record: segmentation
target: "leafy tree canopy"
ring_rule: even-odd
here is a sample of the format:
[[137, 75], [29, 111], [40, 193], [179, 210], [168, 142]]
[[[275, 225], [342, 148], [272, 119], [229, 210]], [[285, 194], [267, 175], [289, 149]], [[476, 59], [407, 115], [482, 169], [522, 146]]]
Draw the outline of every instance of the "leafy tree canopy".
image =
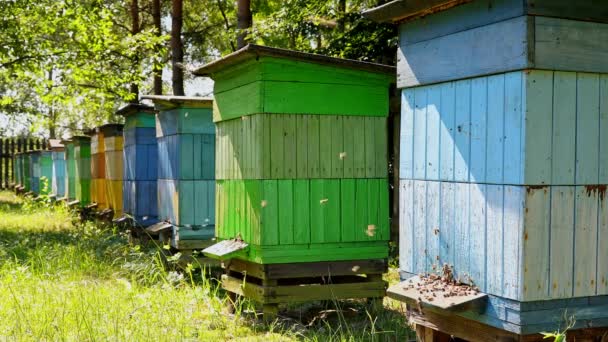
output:
[[[163, 67], [168, 61], [168, 37], [170, 0], [162, 0], [163, 35], [156, 36], [151, 11], [151, 0], [138, 0], [139, 16], [139, 31], [133, 33], [130, 8], [134, 0], [5, 0], [0, 2], [0, 112], [27, 123], [32, 131], [43, 126], [50, 135], [60, 135], [64, 132], [75, 133], [80, 129], [119, 119], [112, 116], [121, 103], [135, 100], [131, 85], [138, 85], [142, 93], [149, 93], [152, 86], [152, 71], [154, 67]], [[249, 40], [254, 43], [346, 58], [394, 64], [397, 41], [397, 32], [395, 26], [372, 23], [360, 15], [362, 10], [382, 4], [384, 0], [251, 0], [253, 26], [248, 33]], [[236, 0], [184, 0], [184, 23], [182, 36], [185, 50], [185, 66], [206, 63], [235, 50], [237, 33]]]

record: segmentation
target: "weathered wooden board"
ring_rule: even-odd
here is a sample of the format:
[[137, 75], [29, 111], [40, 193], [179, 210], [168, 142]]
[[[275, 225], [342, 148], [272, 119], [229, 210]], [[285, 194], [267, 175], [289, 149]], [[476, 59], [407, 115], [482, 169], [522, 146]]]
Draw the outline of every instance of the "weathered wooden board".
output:
[[604, 259], [608, 258], [606, 243], [600, 239], [605, 235], [605, 191], [603, 186], [556, 186], [534, 187], [407, 180], [400, 180], [400, 229], [400, 269], [404, 272], [414, 274], [431, 272], [444, 263], [454, 266], [456, 276], [479, 285], [483, 292], [507, 298], [522, 300], [544, 300], [552, 298], [568, 298], [574, 295], [586, 296], [605, 294], [606, 274]]
[[600, 115], [606, 112], [606, 82], [604, 76], [597, 74], [533, 70], [528, 72], [515, 72], [402, 90], [403, 109], [401, 123], [400, 177], [407, 179], [452, 181], [520, 185], [550, 185], [598, 184], [607, 179], [608, 159], [602, 152], [603, 130], [599, 129], [608, 121]]
[[[218, 122], [218, 137], [212, 144], [218, 144], [217, 149], [216, 178], [221, 179], [297, 179], [320, 178], [376, 178], [386, 176], [388, 165], [385, 117], [296, 115], [266, 114], [257, 114], [238, 119]], [[176, 171], [163, 169], [161, 174], [171, 173]], [[185, 174], [184, 166], [176, 166]], [[205, 164], [200, 168], [205, 174]], [[359, 136], [363, 139], [354, 139]]]
[[544, 17], [535, 17], [534, 32], [535, 41], [534, 48], [534, 67], [541, 69], [585, 72], [602, 73], [608, 72], [608, 66], [605, 61], [608, 57], [608, 48], [604, 43], [608, 38], [608, 24]]
[[388, 187], [386, 179], [355, 179], [333, 180], [318, 179], [316, 180], [226, 180], [218, 181], [217, 236], [223, 239], [231, 239], [239, 235], [247, 242], [264, 246], [293, 246], [310, 243], [322, 244], [340, 242], [389, 241], [388, 222]]
[[473, 307], [480, 307], [484, 304], [487, 294], [481, 292], [458, 296], [443, 296], [444, 292], [439, 285], [434, 292], [433, 300], [429, 300], [425, 294], [420, 288], [427, 290], [429, 286], [425, 286], [425, 282], [421, 280], [419, 276], [415, 276], [388, 288], [387, 295], [391, 298], [408, 303], [413, 304], [420, 303], [417, 305], [434, 307], [446, 310], [460, 310], [469, 309]]
[[[214, 122], [222, 121], [257, 113], [343, 115], [388, 116], [388, 85], [395, 76], [385, 73], [377, 73], [349, 68], [343, 68], [338, 65], [332, 66], [302, 61], [284, 60], [272, 57], [260, 57], [253, 61], [243, 62], [248, 67], [238, 66], [229, 68], [214, 75], [215, 82], [215, 99]], [[249, 99], [244, 103], [240, 100], [244, 98]], [[236, 73], [237, 69], [245, 72]]]
[[[523, 16], [499, 22], [411, 44], [401, 44], [398, 50], [397, 75], [397, 87], [403, 88], [496, 73], [523, 69], [529, 67], [527, 34], [529, 25], [527, 17]], [[440, 59], [442, 63], [428, 63]]]
[[[604, 61], [608, 58], [608, 49], [601, 43], [608, 38], [608, 24], [550, 17], [536, 16], [527, 16], [521, 12], [522, 3], [504, 0], [492, 1], [492, 6], [485, 6], [489, 1], [477, 1], [419, 20], [402, 24], [400, 30], [401, 39], [398, 54], [398, 70], [397, 83], [399, 88], [411, 87], [460, 79], [526, 69], [539, 69], [602, 73], [608, 72], [608, 67]], [[427, 63], [434, 60], [441, 60], [441, 63]], [[559, 3], [556, 8], [564, 5]], [[562, 17], [569, 15], [556, 15]]]

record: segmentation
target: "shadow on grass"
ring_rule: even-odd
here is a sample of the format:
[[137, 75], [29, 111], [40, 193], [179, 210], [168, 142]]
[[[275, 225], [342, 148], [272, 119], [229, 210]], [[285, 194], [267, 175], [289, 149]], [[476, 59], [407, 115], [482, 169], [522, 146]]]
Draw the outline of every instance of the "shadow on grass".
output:
[[[365, 300], [342, 300], [338, 301], [318, 301], [301, 303], [285, 304], [281, 305], [277, 320], [269, 323], [263, 321], [260, 304], [255, 306], [255, 311], [249, 310], [241, 313], [253, 330], [265, 330], [279, 332], [290, 332], [294, 334], [301, 340], [336, 341], [346, 340], [353, 341], [410, 341], [415, 337], [415, 333], [410, 329], [403, 311], [395, 308], [384, 307], [372, 310]], [[221, 291], [219, 295], [224, 295], [225, 291]]]

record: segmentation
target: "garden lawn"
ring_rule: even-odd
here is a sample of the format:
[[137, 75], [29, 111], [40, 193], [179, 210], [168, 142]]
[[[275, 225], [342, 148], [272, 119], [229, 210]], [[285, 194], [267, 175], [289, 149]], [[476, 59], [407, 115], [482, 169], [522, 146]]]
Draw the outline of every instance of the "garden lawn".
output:
[[226, 308], [226, 296], [214, 279], [206, 279], [201, 272], [181, 273], [165, 271], [158, 253], [163, 248], [131, 246], [126, 236], [112, 228], [92, 223], [81, 224], [62, 206], [53, 206], [21, 199], [9, 192], [0, 192], [0, 340], [38, 341], [45, 340], [88, 341], [105, 340], [138, 341], [227, 340], [266, 341], [315, 340], [321, 341], [340, 340], [404, 341], [411, 334], [395, 303], [385, 299], [386, 310], [370, 316], [361, 302], [343, 302], [321, 310], [319, 304], [291, 305], [283, 310], [279, 319], [272, 324], [264, 324], [259, 318], [252, 303], [244, 302], [235, 315], [228, 314]]

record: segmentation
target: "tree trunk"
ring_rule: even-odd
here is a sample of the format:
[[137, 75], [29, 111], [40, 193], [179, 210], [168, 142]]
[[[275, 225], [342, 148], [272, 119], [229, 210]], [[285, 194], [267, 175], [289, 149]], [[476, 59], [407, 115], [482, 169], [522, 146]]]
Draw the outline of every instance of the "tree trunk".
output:
[[247, 38], [248, 30], [252, 25], [252, 17], [250, 5], [250, 0], [237, 0], [237, 27], [238, 31], [237, 40], [237, 48], [239, 49], [243, 47], [248, 44]]
[[172, 63], [172, 82], [173, 94], [179, 96], [185, 95], [184, 88], [183, 54], [183, 43], [181, 38], [183, 19], [183, 0], [172, 0], [172, 20], [171, 41]]
[[[130, 10], [132, 25], [131, 29], [131, 33], [133, 36], [138, 34], [140, 31], [140, 26], [139, 11], [138, 0], [131, 0]], [[130, 85], [130, 91], [134, 96], [134, 102], [138, 101], [139, 91], [139, 85], [135, 82]], [[138, 54], [136, 54], [133, 61], [134, 70], [138, 70], [140, 59]]]
[[[48, 120], [49, 118], [49, 138], [53, 140], [56, 136], [56, 122], [57, 120], [53, 102], [51, 102]], [[51, 83], [50, 87], [49, 88], [49, 93], [53, 92], [52, 91], [53, 85], [53, 68], [51, 68], [48, 73], [48, 79]]]
[[338, 11], [337, 25], [337, 29], [339, 33], [344, 33], [345, 29], [345, 25], [346, 7], [346, 0], [338, 0], [338, 6], [337, 13]]
[[[160, 0], [152, 0], [152, 11], [153, 23], [156, 31], [155, 32], [157, 37], [160, 37], [162, 33], [161, 20], [161, 7]], [[154, 72], [153, 87], [153, 93], [156, 95], [162, 95], [162, 68], [155, 67], [153, 71]]]

